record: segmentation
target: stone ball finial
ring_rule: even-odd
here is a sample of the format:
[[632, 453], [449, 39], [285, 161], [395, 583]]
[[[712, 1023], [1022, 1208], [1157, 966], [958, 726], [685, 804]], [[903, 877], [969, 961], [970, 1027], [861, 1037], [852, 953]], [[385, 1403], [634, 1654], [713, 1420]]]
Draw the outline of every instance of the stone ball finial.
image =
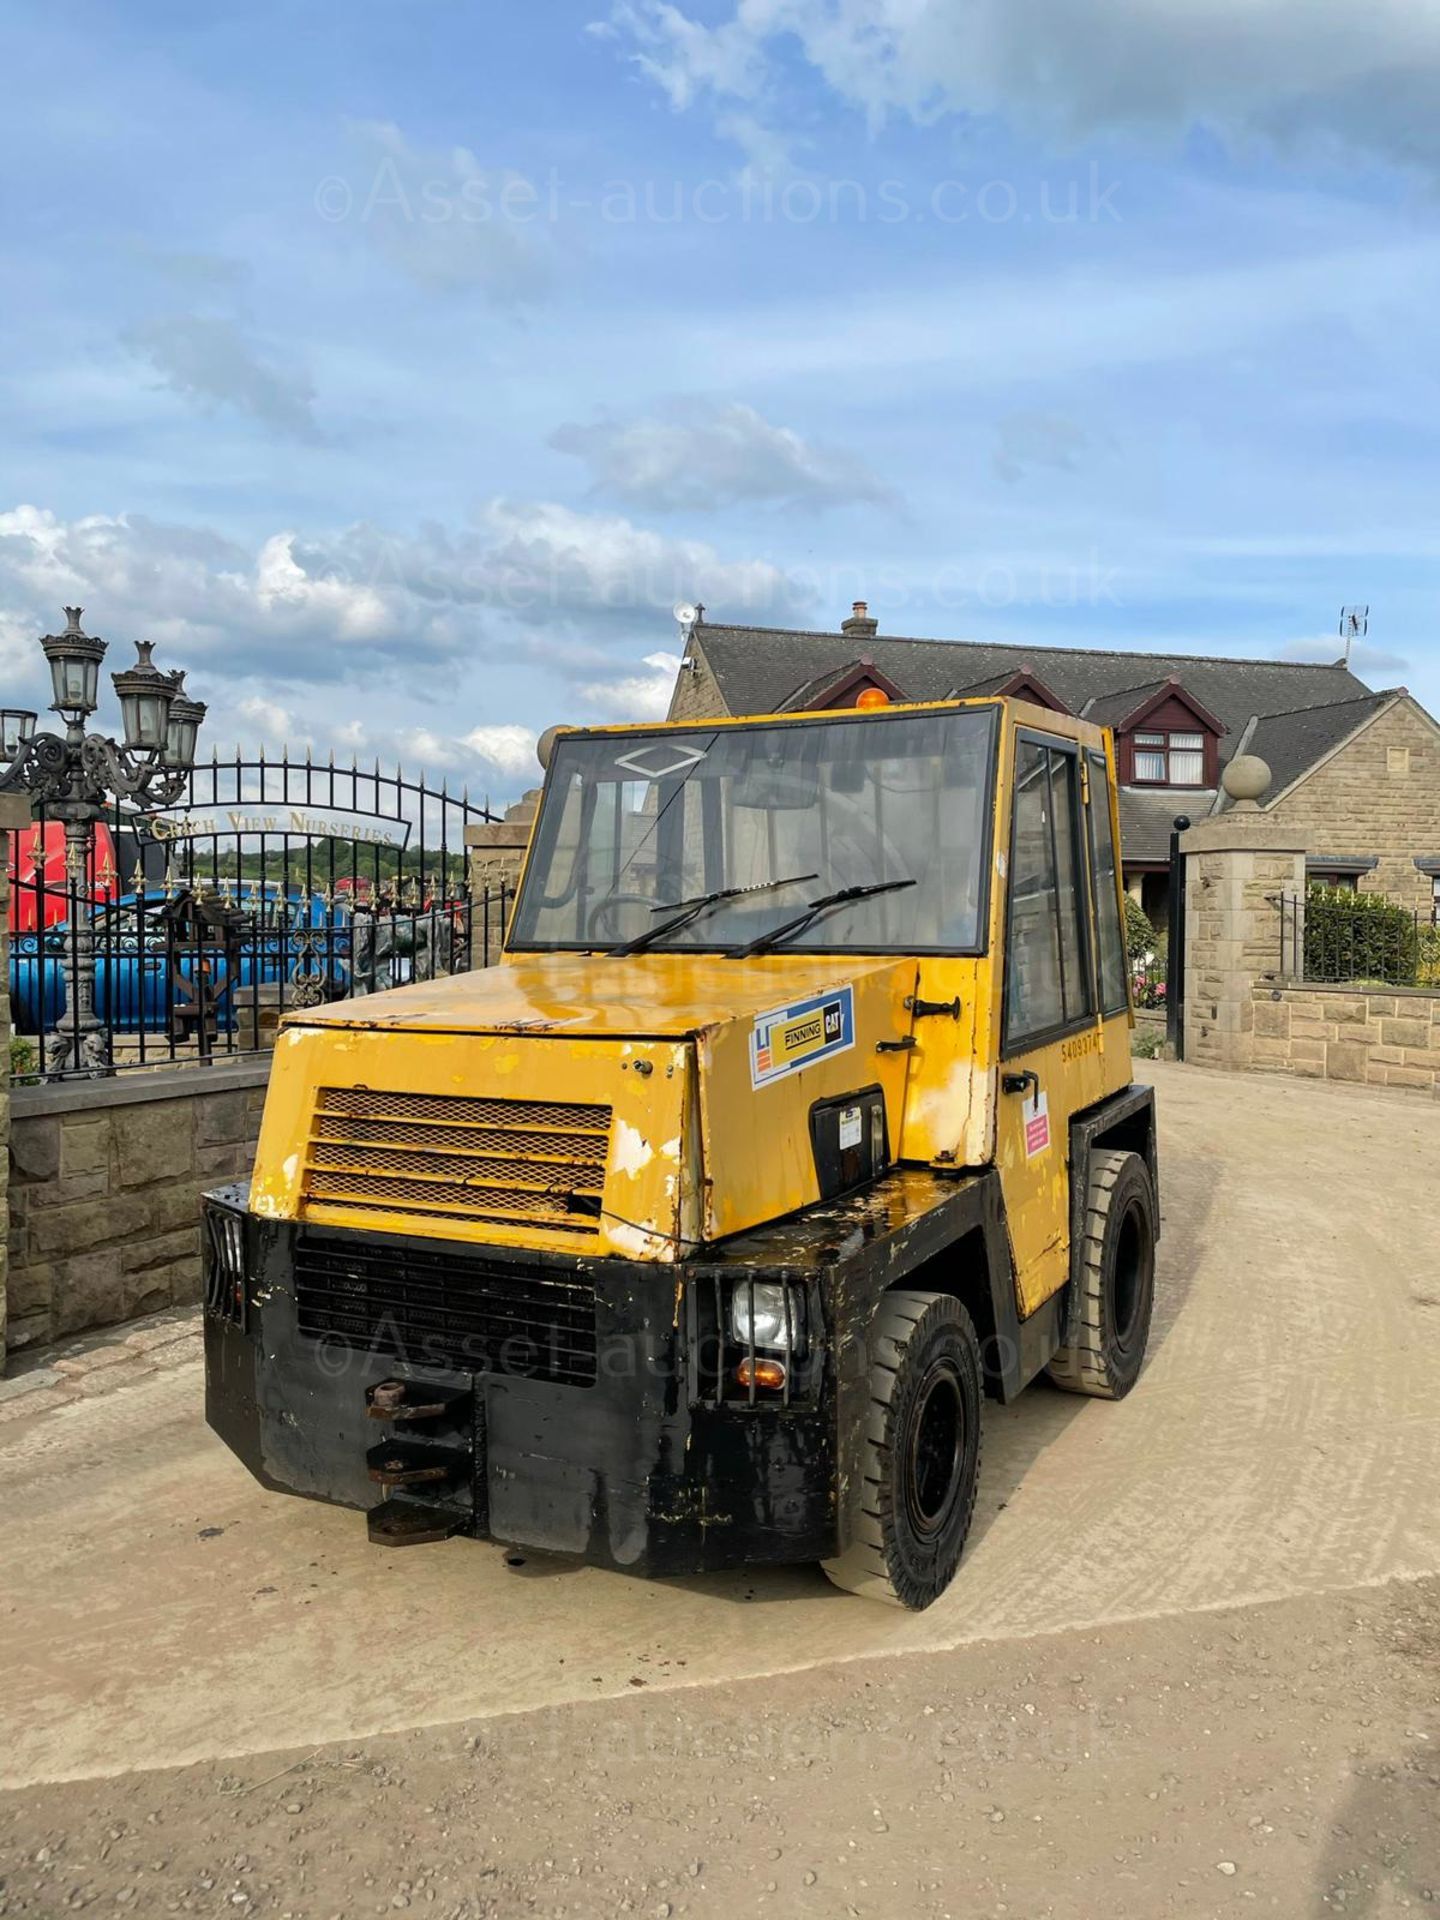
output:
[[1221, 777], [1222, 788], [1236, 806], [1255, 807], [1270, 786], [1272, 778], [1271, 767], [1257, 755], [1244, 754], [1235, 756], [1226, 767]]

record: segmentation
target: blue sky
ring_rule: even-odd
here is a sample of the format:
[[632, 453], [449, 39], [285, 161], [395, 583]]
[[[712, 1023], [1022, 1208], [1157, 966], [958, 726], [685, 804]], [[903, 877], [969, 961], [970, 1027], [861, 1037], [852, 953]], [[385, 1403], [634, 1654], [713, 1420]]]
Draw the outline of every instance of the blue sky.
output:
[[0, 343], [0, 655], [7, 697], [38, 696], [34, 640], [75, 599], [109, 639], [155, 638], [213, 708], [213, 735], [420, 761], [503, 796], [530, 782], [532, 735], [548, 722], [657, 712], [668, 689], [676, 599], [703, 599], [712, 617], [831, 627], [862, 596], [887, 632], [1329, 658], [1342, 602], [1372, 606], [1360, 671], [1375, 685], [1406, 684], [1439, 712], [1436, 307], [1440, 8], [1421, 0], [789, 0], [553, 0], [530, 10], [477, 1], [180, 7], [129, 0], [127, 6], [7, 6]]

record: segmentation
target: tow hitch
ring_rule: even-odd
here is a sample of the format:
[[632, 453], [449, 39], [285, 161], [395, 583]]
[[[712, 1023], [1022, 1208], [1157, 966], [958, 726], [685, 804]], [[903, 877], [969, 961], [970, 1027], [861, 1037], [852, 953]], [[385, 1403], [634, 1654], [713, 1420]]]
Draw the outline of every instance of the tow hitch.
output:
[[365, 1394], [367, 1417], [399, 1430], [367, 1450], [366, 1461], [369, 1477], [389, 1496], [368, 1512], [368, 1531], [371, 1542], [391, 1547], [432, 1542], [473, 1530], [477, 1454], [473, 1396], [467, 1389], [390, 1378], [368, 1388]]

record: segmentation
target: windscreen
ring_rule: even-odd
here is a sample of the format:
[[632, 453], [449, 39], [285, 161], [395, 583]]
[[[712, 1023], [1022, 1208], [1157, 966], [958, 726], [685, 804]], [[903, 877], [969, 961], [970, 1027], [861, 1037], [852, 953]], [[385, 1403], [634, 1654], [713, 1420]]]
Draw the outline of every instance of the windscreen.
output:
[[[529, 866], [510, 932], [511, 949], [607, 949], [643, 938], [655, 950], [722, 950], [747, 944], [780, 929], [825, 897], [848, 888], [886, 885], [887, 891], [835, 904], [778, 942], [779, 952], [974, 952], [983, 948], [992, 778], [998, 709], [992, 707], [751, 726], [704, 727], [658, 734], [569, 736], [557, 741]], [[726, 894], [657, 939], [666, 920], [712, 894]]]

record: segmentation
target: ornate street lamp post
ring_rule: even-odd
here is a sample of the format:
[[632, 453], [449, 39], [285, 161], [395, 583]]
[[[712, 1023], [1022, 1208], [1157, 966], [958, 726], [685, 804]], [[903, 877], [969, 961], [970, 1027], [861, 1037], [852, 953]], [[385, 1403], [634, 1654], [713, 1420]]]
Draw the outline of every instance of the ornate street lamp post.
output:
[[[149, 809], [168, 806], [182, 794], [193, 766], [197, 734], [207, 708], [184, 694], [184, 672], [163, 673], [151, 664], [152, 642], [137, 642], [137, 664], [111, 676], [122, 711], [124, 742], [85, 732], [85, 722], [98, 706], [99, 669], [107, 643], [81, 630], [82, 608], [66, 607], [66, 630], [40, 640], [51, 669], [54, 711], [65, 721], [66, 734], [37, 733], [35, 712], [0, 708], [0, 791], [24, 789], [43, 801], [48, 814], [65, 822], [67, 871], [73, 882], [84, 882], [92, 868], [96, 823], [105, 815], [111, 792]], [[72, 884], [73, 919], [66, 1006], [48, 1046], [46, 1066], [52, 1075], [74, 1070], [96, 1075], [111, 1071], [108, 1034], [94, 1012], [95, 936], [84, 885]]]

